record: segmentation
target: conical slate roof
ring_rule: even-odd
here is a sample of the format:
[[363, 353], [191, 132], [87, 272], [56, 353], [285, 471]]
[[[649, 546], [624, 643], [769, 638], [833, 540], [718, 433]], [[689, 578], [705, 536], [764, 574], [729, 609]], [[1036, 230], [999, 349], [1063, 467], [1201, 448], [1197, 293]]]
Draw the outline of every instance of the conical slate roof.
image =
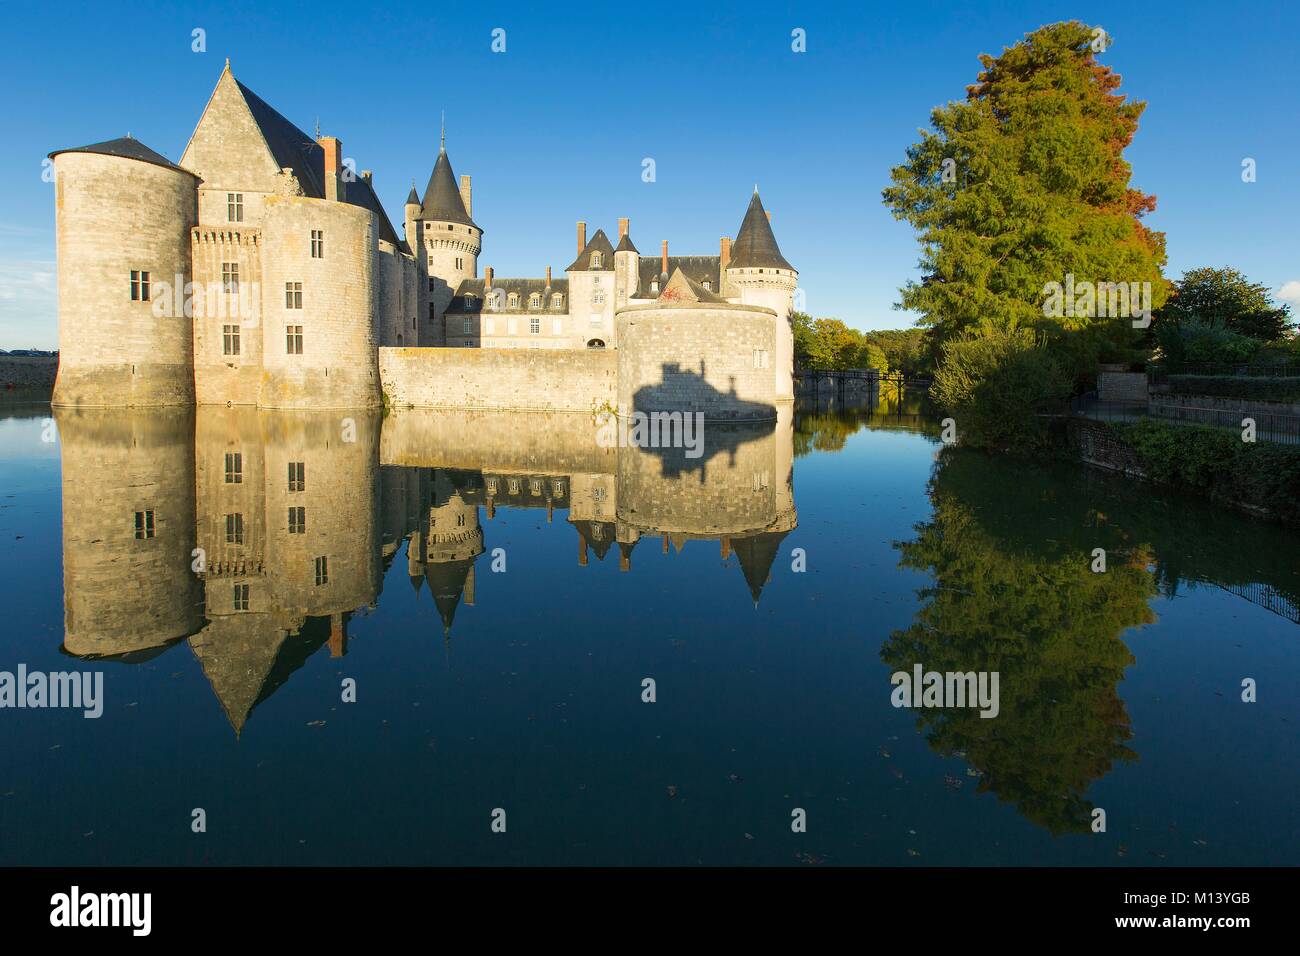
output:
[[409, 194], [406, 201], [406, 205], [421, 205], [421, 202], [416, 190], [414, 183], [413, 183]]
[[733, 245], [729, 266], [739, 268], [776, 268], [795, 271], [781, 253], [757, 191], [755, 191]]
[[423, 197], [421, 219], [457, 223], [477, 227], [466, 211], [457, 182], [445, 149], [441, 148]]
[[429, 563], [426, 574], [437, 610], [444, 625], [444, 633], [449, 633], [474, 560], [470, 559], [445, 562]]
[[638, 251], [630, 238], [630, 233], [625, 233], [622, 236], [618, 245], [615, 249], [616, 252], [624, 252], [629, 251], [637, 254]]
[[757, 605], [763, 588], [770, 578], [771, 569], [779, 550], [780, 543], [786, 537], [786, 532], [764, 532], [750, 537], [733, 539], [732, 546], [740, 564], [753, 601]]
[[173, 163], [157, 152], [129, 136], [75, 148], [57, 150], [49, 154], [50, 159], [62, 153], [78, 152], [117, 156], [149, 163], [171, 169], [188, 173], [190, 172]]

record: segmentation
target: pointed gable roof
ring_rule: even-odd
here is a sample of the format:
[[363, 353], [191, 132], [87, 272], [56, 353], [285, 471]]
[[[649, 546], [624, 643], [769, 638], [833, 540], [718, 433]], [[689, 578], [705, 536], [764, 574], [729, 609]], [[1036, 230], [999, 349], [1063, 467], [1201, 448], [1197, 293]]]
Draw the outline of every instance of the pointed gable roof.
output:
[[721, 303], [725, 301], [719, 296], [713, 293], [691, 279], [678, 267], [659, 293], [657, 303], [664, 304], [692, 305], [703, 303]]
[[[613, 259], [614, 247], [602, 229], [598, 229], [590, 239], [573, 263], [566, 267], [565, 271], [613, 271]], [[601, 260], [601, 265], [593, 268], [591, 264], [592, 254], [596, 252], [602, 253]]]
[[421, 205], [421, 201], [417, 193], [415, 186], [413, 181], [412, 186], [407, 198], [406, 203], [408, 205], [414, 204], [415, 205]]
[[421, 219], [443, 221], [478, 227], [466, 212], [457, 181], [445, 149], [441, 147], [423, 197], [421, 215]]
[[621, 238], [619, 243], [615, 250], [617, 252], [629, 252], [638, 253], [638, 251], [632, 242], [630, 232], [624, 234]]
[[781, 541], [786, 537], [786, 532], [763, 532], [749, 537], [733, 539], [732, 548], [739, 562], [753, 601], [757, 607], [763, 588], [770, 578], [771, 568], [778, 553]]
[[303, 189], [304, 194], [312, 198], [324, 198], [324, 151], [314, 138], [297, 127], [243, 84], [234, 80], [278, 168], [291, 168]]
[[49, 159], [63, 153], [80, 152], [116, 156], [140, 161], [187, 173], [193, 177], [193, 173], [173, 163], [160, 154], [129, 136], [75, 148], [57, 150], [48, 154]]
[[737, 268], [775, 268], [796, 271], [781, 254], [757, 190], [755, 190], [733, 245], [729, 266]]

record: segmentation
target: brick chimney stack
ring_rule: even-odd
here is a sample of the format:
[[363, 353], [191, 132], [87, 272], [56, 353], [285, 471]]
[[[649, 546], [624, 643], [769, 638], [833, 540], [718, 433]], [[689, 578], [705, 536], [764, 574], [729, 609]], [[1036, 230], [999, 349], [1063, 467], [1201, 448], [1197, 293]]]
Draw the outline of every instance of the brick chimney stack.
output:
[[720, 240], [720, 270], [723, 274], [722, 278], [725, 279], [725, 272], [729, 265], [731, 254], [731, 237], [723, 236]]
[[576, 225], [577, 227], [577, 249], [579, 255], [586, 246], [586, 221], [578, 221]]
[[620, 240], [625, 237], [626, 237], [629, 231], [629, 224], [630, 222], [629, 218], [621, 218], [618, 220], [619, 232], [619, 236]]
[[551, 288], [552, 284], [552, 270], [549, 264], [546, 268], [546, 288]]
[[460, 178], [460, 193], [465, 209], [467, 215], [472, 217], [472, 200], [471, 177], [463, 174]]
[[333, 201], [344, 201], [346, 194], [346, 184], [342, 178], [343, 165], [341, 141], [335, 137], [319, 137], [318, 142], [324, 151], [324, 171], [326, 199]]
[[668, 271], [668, 241], [663, 239], [662, 244], [661, 274], [666, 276]]
[[485, 284], [484, 289], [485, 297], [491, 291], [494, 273], [492, 267], [488, 266], [485, 270]]

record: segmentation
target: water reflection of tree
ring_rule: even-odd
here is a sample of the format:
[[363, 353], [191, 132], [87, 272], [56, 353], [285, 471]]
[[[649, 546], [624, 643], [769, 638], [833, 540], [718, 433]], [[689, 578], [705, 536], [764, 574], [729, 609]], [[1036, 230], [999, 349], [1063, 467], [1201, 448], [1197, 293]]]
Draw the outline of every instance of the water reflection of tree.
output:
[[[1147, 603], [1156, 592], [1146, 549], [1138, 546], [1049, 475], [1018, 471], [1014, 482], [1001, 472], [1001, 464], [978, 454], [945, 449], [930, 489], [935, 514], [918, 528], [915, 540], [899, 544], [902, 566], [929, 571], [935, 579], [911, 628], [893, 634], [882, 650], [882, 659], [896, 670], [910, 670], [917, 661], [928, 671], [997, 671], [1000, 675], [1000, 714], [994, 719], [981, 718], [976, 710], [920, 710], [918, 723], [937, 752], [962, 755], [980, 774], [979, 788], [1015, 805], [1029, 819], [1056, 833], [1087, 831], [1092, 807], [1084, 798], [1089, 787], [1120, 761], [1137, 759], [1126, 744], [1132, 732], [1117, 686], [1133, 659], [1120, 635], [1128, 628], [1155, 619]], [[1092, 548], [1108, 550], [1107, 572], [1091, 572]]]
[[799, 457], [814, 451], [838, 451], [843, 449], [849, 437], [865, 427], [874, 430], [902, 430], [935, 435], [939, 432], [938, 422], [928, 411], [924, 389], [899, 387], [896, 383], [882, 383], [878, 391], [869, 396], [845, 401], [828, 395], [801, 399], [797, 407], [794, 425], [794, 455]]

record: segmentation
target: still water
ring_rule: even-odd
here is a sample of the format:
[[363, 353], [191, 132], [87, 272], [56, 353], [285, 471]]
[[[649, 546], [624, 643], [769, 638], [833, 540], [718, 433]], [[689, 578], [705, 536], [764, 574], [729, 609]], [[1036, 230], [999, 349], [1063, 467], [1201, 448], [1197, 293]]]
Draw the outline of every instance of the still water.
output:
[[[666, 450], [598, 447], [589, 416], [483, 413], [291, 413], [209, 408], [186, 412], [0, 411], [0, 672], [102, 672], [102, 717], [70, 709], [0, 709], [0, 864], [683, 864], [687, 865], [1294, 864], [1300, 861], [1300, 552], [1294, 532], [1074, 467], [1034, 467], [945, 447], [916, 402], [854, 410], [806, 409], [764, 428], [708, 428], [702, 458]], [[1000, 673], [1000, 713], [893, 707], [891, 673], [924, 669]], [[1257, 703], [1241, 701], [1244, 678], [1257, 681]], [[1092, 572], [1094, 548], [1106, 549], [1106, 572]], [[791, 832], [795, 808], [805, 811], [806, 833]], [[1092, 832], [1095, 807], [1105, 810], [1106, 832]]]

